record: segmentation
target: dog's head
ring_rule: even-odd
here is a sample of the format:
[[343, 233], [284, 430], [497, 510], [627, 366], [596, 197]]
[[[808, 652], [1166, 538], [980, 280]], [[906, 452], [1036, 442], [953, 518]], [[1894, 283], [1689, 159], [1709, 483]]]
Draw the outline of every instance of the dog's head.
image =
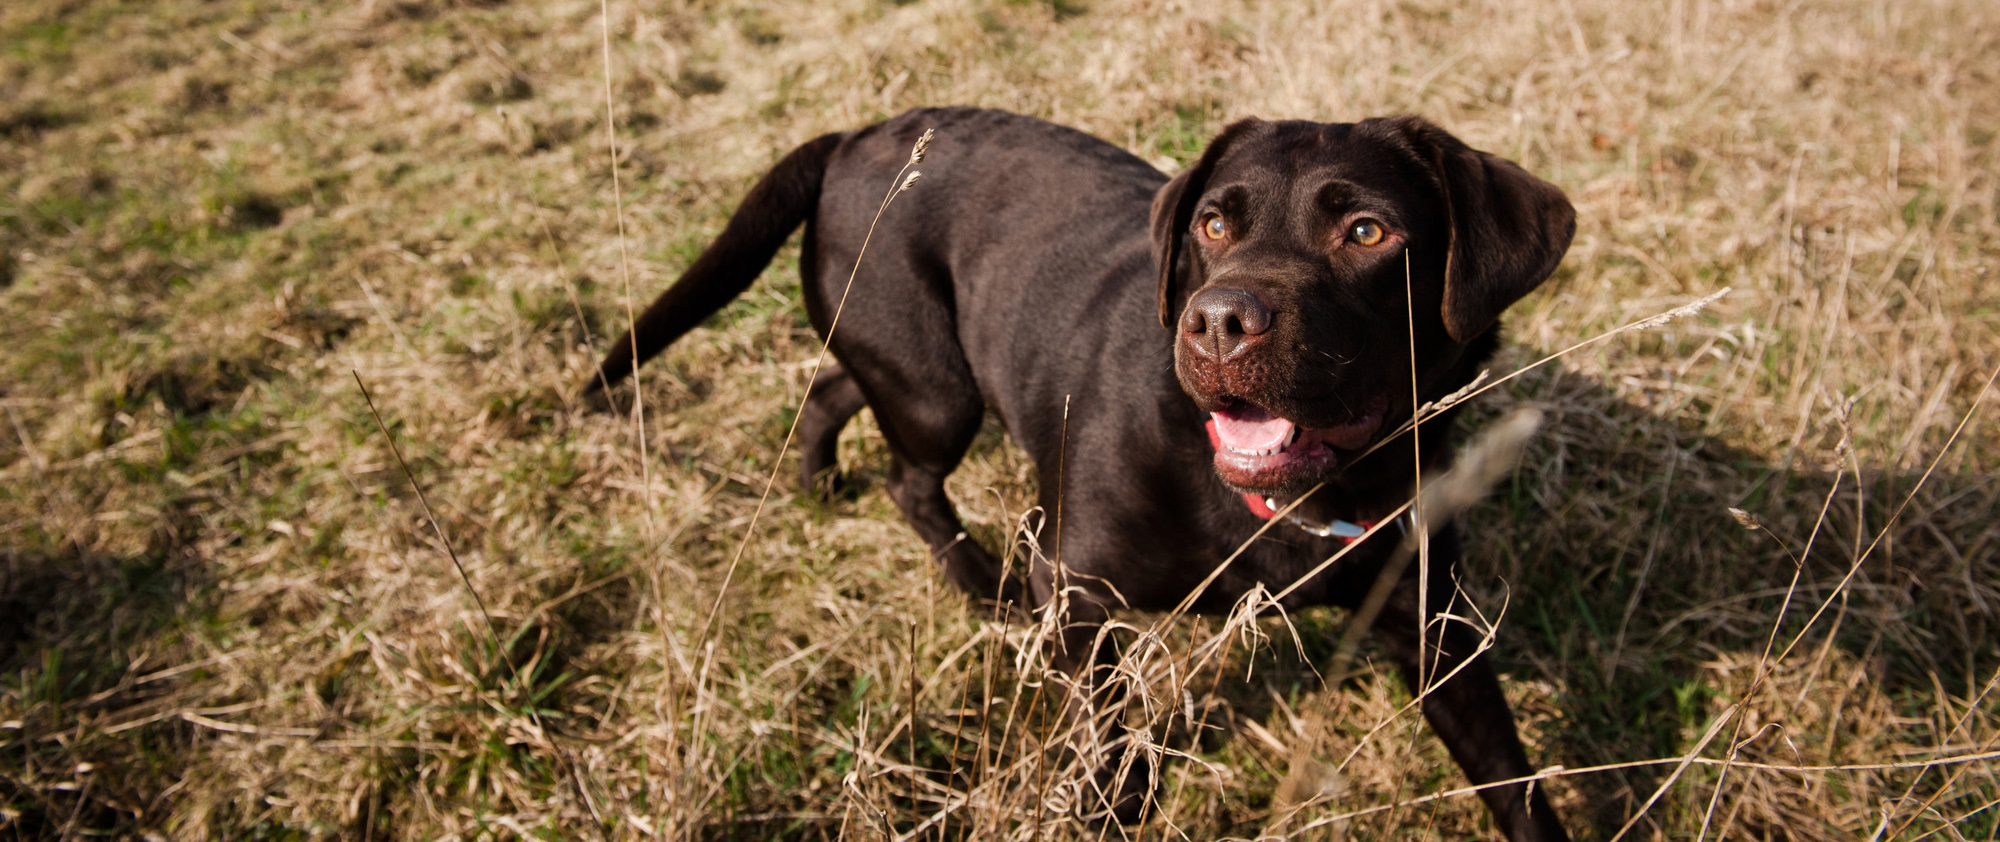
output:
[[1176, 370], [1182, 387], [1216, 421], [1218, 474], [1241, 490], [1271, 494], [1296, 493], [1332, 475], [1412, 411], [1412, 378], [1426, 401], [1460, 384], [1442, 382], [1470, 345], [1492, 330], [1503, 310], [1547, 279], [1564, 255], [1574, 231], [1574, 211], [1561, 190], [1508, 161], [1471, 148], [1421, 118], [1397, 117], [1346, 124], [1246, 120], [1226, 127], [1196, 162], [1160, 189], [1153, 203], [1151, 230], [1158, 264], [1160, 321], [1175, 333]]

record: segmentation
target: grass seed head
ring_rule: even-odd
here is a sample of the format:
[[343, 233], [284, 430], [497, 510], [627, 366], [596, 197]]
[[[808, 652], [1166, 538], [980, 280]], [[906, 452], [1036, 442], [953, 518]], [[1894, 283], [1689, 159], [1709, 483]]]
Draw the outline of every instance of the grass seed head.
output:
[[1732, 288], [1725, 287], [1688, 304], [1634, 323], [1630, 326], [1630, 330], [1647, 330], [1664, 325], [1676, 319], [1692, 315], [1701, 311], [1711, 304], [1732, 292]]

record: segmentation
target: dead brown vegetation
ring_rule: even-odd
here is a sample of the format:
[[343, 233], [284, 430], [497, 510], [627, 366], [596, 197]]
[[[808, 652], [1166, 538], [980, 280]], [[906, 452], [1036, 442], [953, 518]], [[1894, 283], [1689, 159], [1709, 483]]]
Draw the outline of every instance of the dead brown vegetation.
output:
[[[1047, 742], [1034, 631], [986, 622], [941, 583], [873, 478], [884, 452], [865, 417], [843, 444], [864, 490], [827, 505], [779, 482], [709, 635], [700, 634], [817, 354], [786, 257], [738, 303], [645, 370], [647, 454], [630, 420], [581, 411], [572, 390], [624, 317], [623, 273], [647, 297], [691, 259], [754, 177], [797, 141], [923, 104], [971, 102], [1074, 124], [1173, 167], [1229, 119], [1420, 113], [1564, 186], [1580, 208], [1577, 244], [1555, 281], [1515, 310], [1498, 375], [1585, 338], [1731, 286], [1704, 314], [1591, 346], [1481, 396], [1482, 418], [1531, 402], [1550, 419], [1513, 479], [1469, 515], [1468, 591], [1486, 614], [1534, 757], [1569, 769], [1544, 784], [1583, 838], [1956, 839], [1998, 834], [2000, 499], [1990, 377], [1999, 365], [2000, 8], [1972, 0], [1239, 4], [1130, 0], [684, 3], [372, 1], [357, 4], [13, 1], [0, 8], [0, 748], [0, 834], [236, 837], [1118, 837], [1061, 819], [1064, 775]], [[1320, 686], [1345, 618], [1318, 610], [1287, 618], [1179, 620], [1133, 646], [1132, 672], [1169, 762], [1161, 816], [1136, 836], [1477, 837], [1487, 818], [1458, 776], [1387, 674]], [[996, 546], [1023, 518], [1035, 477], [995, 430], [950, 485], [979, 538]], [[1300, 746], [1339, 772], [1287, 790], [1327, 798], [1294, 814], [1276, 794]], [[616, 209], [606, 128], [615, 130], [624, 213]]]

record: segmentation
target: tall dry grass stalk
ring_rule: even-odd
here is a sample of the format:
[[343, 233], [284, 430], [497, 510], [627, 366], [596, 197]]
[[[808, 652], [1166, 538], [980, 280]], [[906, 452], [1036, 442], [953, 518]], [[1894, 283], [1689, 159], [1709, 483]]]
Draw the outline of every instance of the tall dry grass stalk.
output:
[[[821, 348], [800, 311], [791, 251], [740, 301], [645, 369], [643, 423], [584, 413], [568, 392], [629, 317], [622, 303], [663, 287], [711, 238], [752, 180], [796, 142], [923, 104], [966, 102], [1025, 111], [1083, 128], [1173, 168], [1228, 119], [1419, 113], [1565, 187], [1580, 209], [1577, 242], [1558, 277], [1509, 316], [1508, 344], [1466, 412], [1475, 431], [1527, 404], [1545, 415], [1514, 472], [1459, 518], [1471, 540], [1453, 615], [1486, 635], [1553, 803], [1583, 839], [1990, 839], [2000, 798], [2000, 531], [1989, 377], [2000, 365], [2000, 181], [2000, 9], [1971, 0], [1627, 3], [1169, 4], [1152, 0], [509, 4], [104, 3], [21, 0], [0, 10], [0, 357], [0, 836], [460, 838], [605, 834], [609, 838], [1473, 838], [1488, 819], [1411, 705], [1339, 611], [1282, 611], [1280, 582], [1221, 617], [1132, 616], [1113, 626], [1127, 706], [1099, 712], [1110, 731], [1071, 734], [1041, 647], [1047, 625], [1008, 625], [962, 607], [880, 489], [885, 445], [864, 412], [840, 446], [859, 493], [821, 504], [771, 482]], [[993, 428], [949, 485], [972, 535], [996, 549], [1055, 520], [1031, 507], [1037, 476]], [[1064, 742], [1152, 757], [1162, 798], [1141, 829], [1081, 825], [1083, 757]], [[1697, 301], [1701, 312], [1621, 331]]]

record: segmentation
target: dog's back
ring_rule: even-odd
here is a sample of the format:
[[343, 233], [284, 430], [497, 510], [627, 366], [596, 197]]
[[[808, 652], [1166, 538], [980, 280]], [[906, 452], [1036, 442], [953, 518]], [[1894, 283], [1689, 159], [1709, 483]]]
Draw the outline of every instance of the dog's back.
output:
[[[826, 337], [844, 300], [847, 335], [880, 333], [884, 325], [896, 325], [908, 343], [833, 335], [836, 356], [888, 354], [954, 337], [976, 363], [981, 380], [1002, 378], [1072, 330], [1102, 331], [1109, 323], [1101, 305], [1124, 290], [1144, 298], [1150, 289], [1121, 290], [1143, 276], [1119, 264], [1146, 261], [1145, 218], [1148, 202], [1165, 177], [1140, 159], [1085, 133], [1027, 116], [975, 108], [922, 108], [856, 131], [823, 135], [790, 152], [750, 190], [723, 232], [610, 350], [586, 390], [611, 387], [745, 290], [802, 222], [807, 228], [801, 265], [803, 302], [816, 329]], [[914, 142], [927, 130], [936, 130], [917, 185], [882, 207], [907, 165]], [[1018, 393], [995, 382], [987, 397]], [[983, 314], [977, 321], [956, 318], [966, 310]]]

